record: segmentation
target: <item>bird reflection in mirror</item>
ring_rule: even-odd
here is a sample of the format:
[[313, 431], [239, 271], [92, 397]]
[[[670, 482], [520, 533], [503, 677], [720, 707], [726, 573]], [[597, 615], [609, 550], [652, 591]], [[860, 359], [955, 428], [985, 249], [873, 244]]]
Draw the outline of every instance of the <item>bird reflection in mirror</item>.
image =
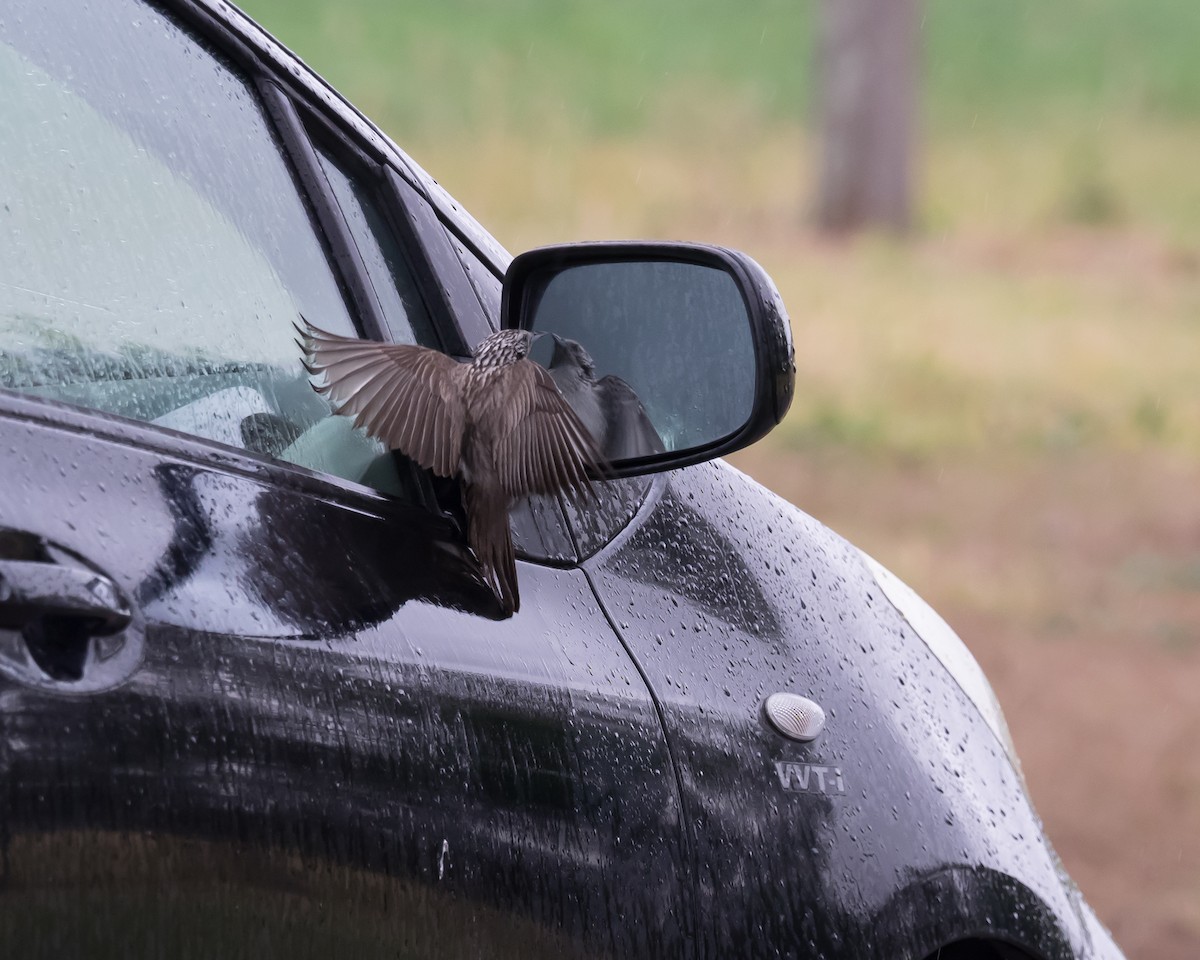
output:
[[461, 477], [468, 542], [507, 615], [517, 612], [520, 602], [508, 511], [514, 501], [530, 494], [589, 494], [589, 470], [600, 473], [604, 460], [594, 437], [562, 395], [550, 373], [527, 357], [535, 334], [517, 330], [501, 330], [481, 340], [471, 361], [464, 363], [438, 351], [415, 345], [381, 343], [338, 336], [317, 328], [301, 317], [303, 327], [296, 326], [306, 369], [314, 379], [313, 388], [330, 400], [336, 413], [353, 417], [356, 426], [441, 477]]
[[612, 461], [664, 453], [665, 446], [636, 392], [625, 380], [615, 375], [609, 374], [597, 379], [592, 357], [579, 342], [552, 334], [554, 347], [548, 367], [551, 376], [562, 394], [591, 434], [605, 459]]

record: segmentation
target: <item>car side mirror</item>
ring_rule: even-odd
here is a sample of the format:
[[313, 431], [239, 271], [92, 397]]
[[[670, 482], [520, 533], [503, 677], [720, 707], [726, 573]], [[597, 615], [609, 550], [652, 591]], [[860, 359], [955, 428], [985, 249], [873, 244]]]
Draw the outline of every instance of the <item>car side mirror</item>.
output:
[[615, 477], [652, 473], [699, 462], [742, 448], [763, 436], [781, 420], [791, 403], [795, 370], [789, 322], [776, 287], [763, 269], [744, 253], [716, 246], [659, 242], [598, 242], [541, 247], [515, 257], [507, 272], [503, 287], [502, 326], [540, 333], [529, 356], [548, 369], [559, 388], [596, 439]]

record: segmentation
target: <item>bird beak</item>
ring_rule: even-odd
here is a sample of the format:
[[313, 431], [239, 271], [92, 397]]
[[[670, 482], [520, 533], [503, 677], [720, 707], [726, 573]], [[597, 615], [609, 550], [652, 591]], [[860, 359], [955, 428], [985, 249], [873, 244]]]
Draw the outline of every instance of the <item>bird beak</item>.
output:
[[555, 367], [563, 364], [569, 361], [569, 357], [564, 346], [562, 339], [555, 334], [546, 334], [553, 339], [553, 350], [550, 363], [550, 367]]

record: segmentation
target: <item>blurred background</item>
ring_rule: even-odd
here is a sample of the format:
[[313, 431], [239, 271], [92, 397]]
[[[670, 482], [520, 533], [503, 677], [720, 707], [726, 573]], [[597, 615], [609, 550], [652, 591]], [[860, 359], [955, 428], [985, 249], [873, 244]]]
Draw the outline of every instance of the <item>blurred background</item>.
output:
[[633, 237], [702, 240], [745, 249], [773, 275], [792, 314], [798, 369], [796, 401], [783, 425], [733, 462], [891, 567], [935, 605], [966, 640], [994, 683], [1021, 753], [1034, 800], [1064, 863], [1132, 959], [1200, 957], [1200, 246], [1200, 5], [1193, 0], [821, 0], [806, 5], [778, 0], [405, 0], [244, 0], [245, 8], [384, 128], [513, 252], [553, 241]]

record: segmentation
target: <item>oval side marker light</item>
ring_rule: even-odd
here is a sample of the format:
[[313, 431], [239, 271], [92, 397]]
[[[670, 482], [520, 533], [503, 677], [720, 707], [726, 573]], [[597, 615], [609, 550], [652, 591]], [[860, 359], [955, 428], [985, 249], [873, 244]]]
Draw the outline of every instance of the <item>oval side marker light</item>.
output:
[[824, 710], [815, 702], [807, 698], [791, 693], [777, 693], [768, 697], [764, 704], [764, 711], [772, 726], [782, 735], [795, 740], [805, 742], [814, 740], [821, 732], [827, 719]]

